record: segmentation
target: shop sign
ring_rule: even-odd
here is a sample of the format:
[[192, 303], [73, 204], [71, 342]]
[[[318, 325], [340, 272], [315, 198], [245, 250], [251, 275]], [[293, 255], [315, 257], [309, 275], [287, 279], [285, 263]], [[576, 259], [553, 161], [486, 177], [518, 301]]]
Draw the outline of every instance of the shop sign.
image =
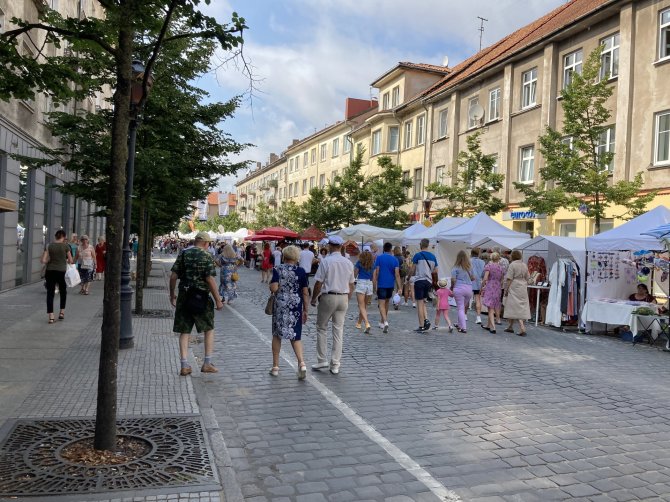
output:
[[546, 214], [538, 214], [533, 211], [509, 211], [503, 213], [503, 220], [508, 221], [534, 219], [546, 219]]

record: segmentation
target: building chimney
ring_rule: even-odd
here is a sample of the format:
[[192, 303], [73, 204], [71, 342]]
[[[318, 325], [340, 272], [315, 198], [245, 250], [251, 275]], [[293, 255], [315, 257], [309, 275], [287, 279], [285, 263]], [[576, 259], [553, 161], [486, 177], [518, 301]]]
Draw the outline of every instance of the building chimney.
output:
[[378, 106], [378, 103], [376, 99], [366, 100], [362, 99], [350, 98], [346, 98], [345, 105], [345, 120], [349, 120], [353, 117], [369, 110]]
[[278, 157], [275, 153], [271, 153], [270, 156], [270, 162], [271, 164], [277, 161]]
[[257, 169], [261, 169], [262, 165], [262, 162], [256, 162], [256, 167]]
[[292, 146], [293, 146], [300, 142], [300, 140], [298, 139], [293, 139], [292, 142]]

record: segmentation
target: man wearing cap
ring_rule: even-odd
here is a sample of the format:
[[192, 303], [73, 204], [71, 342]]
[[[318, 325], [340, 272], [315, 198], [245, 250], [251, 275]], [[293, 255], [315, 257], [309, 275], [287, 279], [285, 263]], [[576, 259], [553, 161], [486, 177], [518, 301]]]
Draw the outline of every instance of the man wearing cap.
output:
[[[313, 371], [329, 368], [331, 373], [335, 375], [339, 373], [340, 361], [342, 354], [343, 331], [345, 317], [350, 299], [354, 291], [354, 268], [350, 260], [342, 256], [340, 248], [344, 242], [340, 236], [331, 236], [328, 240], [329, 255], [322, 260], [315, 275], [315, 283], [311, 302], [311, 306], [316, 306], [318, 298], [317, 321], [317, 363], [312, 366]], [[330, 363], [327, 358], [327, 330], [328, 322], [332, 319], [333, 338]]]
[[[187, 291], [192, 288], [210, 293], [215, 300], [216, 310], [221, 310], [223, 305], [215, 279], [216, 275], [216, 269], [212, 257], [207, 250], [211, 239], [207, 232], [199, 232], [195, 238], [194, 246], [183, 251], [176, 260], [171, 270], [171, 275], [169, 283], [171, 305], [176, 308], [174, 322], [173, 331], [181, 334], [179, 342], [181, 365], [180, 376], [187, 376], [193, 372], [187, 360], [189, 337], [194, 325], [199, 333], [204, 332], [205, 358], [200, 372], [207, 373], [215, 373], [219, 371], [212, 365], [211, 360], [214, 342], [214, 305], [207, 293], [207, 305], [203, 313], [194, 313], [187, 306]], [[177, 282], [179, 278], [179, 294], [175, 296], [175, 287]]]

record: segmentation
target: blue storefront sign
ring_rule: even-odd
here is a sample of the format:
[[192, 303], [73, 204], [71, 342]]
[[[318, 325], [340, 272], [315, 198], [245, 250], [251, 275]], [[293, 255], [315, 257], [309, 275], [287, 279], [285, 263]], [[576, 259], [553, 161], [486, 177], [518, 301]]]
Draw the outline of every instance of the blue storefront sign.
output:
[[503, 221], [516, 220], [539, 219], [545, 219], [547, 214], [538, 214], [533, 211], [523, 210], [519, 210], [517, 211], [509, 211], [503, 213]]

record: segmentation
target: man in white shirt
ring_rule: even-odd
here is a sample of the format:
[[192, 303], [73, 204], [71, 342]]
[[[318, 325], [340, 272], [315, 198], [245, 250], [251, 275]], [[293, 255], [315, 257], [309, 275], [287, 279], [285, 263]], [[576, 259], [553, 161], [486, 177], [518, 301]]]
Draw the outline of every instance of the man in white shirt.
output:
[[277, 244], [272, 254], [273, 254], [274, 260], [274, 266], [277, 266], [281, 264], [282, 254], [282, 249], [280, 244]]
[[[354, 291], [354, 271], [353, 264], [341, 254], [341, 247], [344, 242], [342, 238], [335, 236], [331, 236], [328, 241], [330, 255], [322, 260], [316, 273], [314, 289], [312, 296], [311, 305], [316, 307], [318, 298], [317, 323], [317, 364], [312, 365], [312, 370], [319, 370], [329, 368], [332, 374], [337, 375], [339, 371], [342, 348], [344, 321], [350, 299]], [[327, 330], [328, 322], [332, 319], [333, 338], [330, 364], [327, 359]]]
[[313, 261], [315, 257], [313, 252], [309, 250], [309, 243], [302, 243], [302, 251], [300, 252], [298, 265], [304, 269], [307, 275], [309, 275], [311, 271]]

